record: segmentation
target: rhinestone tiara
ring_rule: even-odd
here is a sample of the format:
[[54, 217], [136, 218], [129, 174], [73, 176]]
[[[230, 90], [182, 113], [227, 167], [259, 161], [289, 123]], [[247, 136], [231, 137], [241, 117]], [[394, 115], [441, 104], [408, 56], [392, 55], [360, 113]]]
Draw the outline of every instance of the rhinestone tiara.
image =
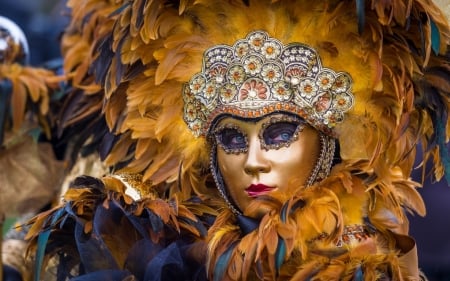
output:
[[263, 31], [253, 31], [244, 39], [238, 40], [233, 46], [223, 45], [217, 45], [209, 49], [204, 53], [202, 71], [194, 75], [189, 82], [183, 85], [184, 113], [184, 119], [195, 136], [206, 136], [212, 123], [219, 115], [226, 114], [247, 118], [256, 118], [275, 112], [289, 112], [300, 116], [317, 129], [329, 135], [333, 134], [332, 129], [336, 124], [343, 121], [344, 113], [352, 107], [354, 100], [351, 90], [352, 80], [349, 74], [345, 72], [337, 72], [323, 67], [318, 52], [309, 46], [299, 43], [284, 45], [278, 40], [270, 37]]

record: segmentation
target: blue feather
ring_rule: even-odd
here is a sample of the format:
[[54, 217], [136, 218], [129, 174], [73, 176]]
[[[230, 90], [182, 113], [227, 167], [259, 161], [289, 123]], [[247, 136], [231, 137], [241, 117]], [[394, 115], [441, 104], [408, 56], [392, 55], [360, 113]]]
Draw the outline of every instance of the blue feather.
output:
[[10, 80], [4, 79], [0, 81], [0, 145], [3, 144], [4, 133], [5, 129], [6, 122], [9, 118], [10, 111], [9, 109], [10, 105], [10, 101], [12, 93], [12, 84]]
[[440, 33], [438, 28], [435, 22], [431, 19], [430, 18], [431, 34], [431, 45], [434, 52], [437, 56], [439, 54], [440, 46]]
[[227, 269], [228, 269], [228, 265], [232, 254], [235, 247], [235, 244], [233, 244], [219, 257], [214, 268], [214, 277], [213, 281], [218, 281], [223, 280], [224, 275]]
[[120, 270], [113, 269], [109, 270], [102, 270], [76, 277], [69, 280], [76, 281], [89, 281], [108, 280], [136, 280], [134, 276], [129, 272], [125, 270]]
[[237, 218], [237, 222], [240, 228], [244, 235], [245, 235], [255, 230], [259, 225], [260, 221], [252, 218], [241, 215], [238, 215]]
[[61, 208], [52, 215], [52, 219], [49, 228], [38, 235], [37, 246], [35, 262], [35, 266], [36, 272], [34, 280], [39, 281], [40, 279], [40, 274], [46, 249], [46, 247], [50, 234], [50, 230], [65, 213], [65, 208]]
[[39, 234], [37, 244], [36, 258], [35, 265], [36, 273], [34, 279], [35, 281], [39, 281], [40, 279], [40, 274], [42, 266], [44, 256], [47, 242], [49, 238], [50, 234], [50, 229], [47, 230]]
[[361, 33], [364, 31], [365, 19], [365, 0], [356, 0], [356, 10], [358, 18], [358, 30], [359, 34], [363, 34]]
[[448, 184], [450, 185], [450, 160], [449, 149], [446, 144], [445, 141], [446, 137], [445, 136], [446, 132], [444, 123], [440, 119], [437, 123], [436, 130], [437, 139], [439, 147], [439, 152], [442, 164], [443, 164], [444, 168], [445, 178]]
[[280, 214], [281, 220], [284, 223], [286, 223], [287, 217], [287, 209], [288, 205], [286, 202], [282, 207], [281, 212], [281, 216]]
[[275, 258], [276, 267], [277, 271], [280, 269], [284, 261], [286, 253], [286, 245], [283, 239], [282, 240], [280, 236], [279, 238]]
[[355, 273], [353, 277], [353, 281], [364, 281], [364, 274], [361, 266], [358, 266], [355, 271]]

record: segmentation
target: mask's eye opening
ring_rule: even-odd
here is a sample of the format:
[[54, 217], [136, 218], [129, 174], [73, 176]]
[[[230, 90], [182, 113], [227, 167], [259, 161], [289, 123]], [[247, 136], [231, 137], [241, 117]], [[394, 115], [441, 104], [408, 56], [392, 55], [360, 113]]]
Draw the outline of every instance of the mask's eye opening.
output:
[[232, 153], [237, 154], [247, 152], [248, 148], [248, 141], [246, 135], [240, 131], [238, 127], [234, 125], [230, 124], [223, 126], [219, 127], [214, 131], [214, 135], [217, 143], [226, 153]]
[[263, 132], [263, 140], [266, 145], [270, 145], [279, 144], [285, 143], [291, 141], [295, 134], [298, 126], [300, 125], [299, 123], [285, 122], [278, 122], [267, 126]]
[[263, 124], [259, 136], [262, 148], [267, 150], [272, 149], [278, 149], [282, 147], [288, 147], [290, 144], [298, 139], [298, 134], [304, 129], [305, 125], [304, 120], [290, 116], [283, 116], [281, 117], [277, 117], [271, 118], [268, 122]]

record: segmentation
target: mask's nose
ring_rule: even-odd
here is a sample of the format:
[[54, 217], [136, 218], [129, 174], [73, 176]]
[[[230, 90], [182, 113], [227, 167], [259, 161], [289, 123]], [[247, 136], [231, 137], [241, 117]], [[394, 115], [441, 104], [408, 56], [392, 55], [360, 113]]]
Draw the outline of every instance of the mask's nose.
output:
[[245, 160], [244, 170], [246, 174], [251, 175], [256, 175], [260, 173], [266, 173], [270, 172], [270, 162], [265, 156], [266, 152], [263, 148], [262, 150], [259, 138], [255, 136], [249, 139], [249, 144], [246, 161]]

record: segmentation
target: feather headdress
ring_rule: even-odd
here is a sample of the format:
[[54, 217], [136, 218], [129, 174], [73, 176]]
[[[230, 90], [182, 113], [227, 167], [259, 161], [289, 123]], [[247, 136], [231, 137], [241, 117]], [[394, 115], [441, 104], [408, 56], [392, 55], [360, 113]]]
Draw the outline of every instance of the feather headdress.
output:
[[[196, 138], [183, 120], [182, 86], [201, 70], [205, 50], [218, 45], [231, 46], [254, 30], [261, 30], [285, 44], [296, 42], [308, 45], [319, 53], [323, 64], [336, 71], [344, 71], [352, 77], [353, 106], [334, 129], [340, 148], [341, 163], [335, 166], [329, 178], [310, 189], [300, 190], [291, 198], [276, 194], [269, 200], [256, 201], [254, 205], [271, 203], [272, 211], [246, 234], [238, 225], [240, 220], [226, 210], [220, 213], [206, 240], [209, 247], [208, 265], [212, 279], [245, 279], [251, 275], [272, 278], [289, 274], [299, 281], [312, 276], [324, 279], [339, 278], [360, 280], [364, 270], [366, 278], [377, 279], [373, 272], [391, 272], [394, 279], [407, 274], [393, 249], [396, 237], [391, 232], [405, 233], [405, 207], [424, 215], [425, 209], [416, 189], [417, 184], [409, 180], [418, 144], [423, 145], [424, 162], [432, 161], [436, 180], [450, 174], [450, 160], [446, 147], [449, 133], [448, 114], [450, 87], [450, 31], [446, 18], [432, 2], [427, 0], [366, 1], [362, 0], [349, 1], [221, 1], [215, 0], [185, 1], [143, 0], [125, 1], [87, 0], [68, 2], [74, 12], [74, 18], [63, 40], [66, 57], [66, 71], [73, 73], [73, 83], [86, 92], [75, 93], [83, 100], [88, 99], [97, 107], [88, 113], [101, 113], [111, 133], [102, 141], [101, 154], [106, 164], [123, 173], [139, 173], [160, 196], [167, 198], [176, 193], [181, 200], [187, 200], [193, 194], [215, 196], [216, 190], [208, 186], [210, 174], [206, 171], [209, 164], [208, 145], [204, 138]], [[361, 224], [364, 219], [389, 238], [377, 242], [373, 240], [333, 259], [312, 253], [309, 244], [325, 245], [343, 237], [349, 224]], [[72, 106], [84, 105], [73, 98]], [[323, 195], [323, 199], [313, 196], [314, 192]], [[358, 235], [364, 235], [370, 230], [361, 230]], [[362, 208], [351, 208], [355, 202]]]
[[[426, 161], [433, 158], [437, 180], [442, 177], [448, 161], [445, 146], [447, 140], [448, 74], [448, 55], [447, 48], [449, 33], [446, 18], [430, 1], [397, 1], [388, 3], [372, 1], [324, 1], [319, 3], [274, 1], [274, 3], [250, 2], [198, 1], [194, 3], [187, 1], [149, 1], [117, 2], [92, 0], [68, 2], [75, 12], [71, 26], [63, 41], [66, 52], [66, 70], [74, 74], [74, 83], [94, 95], [102, 95], [98, 88], [104, 88], [105, 94], [95, 103], [102, 104], [102, 112], [109, 128], [116, 137], [115, 141], [104, 147], [103, 155], [107, 164], [122, 167], [124, 172], [141, 173], [156, 185], [175, 188], [182, 186], [187, 193], [194, 186], [199, 187], [208, 161], [203, 138], [193, 138], [182, 119], [183, 102], [180, 95], [182, 85], [201, 69], [203, 52], [209, 47], [219, 44], [232, 44], [254, 30], [263, 30], [282, 42], [302, 42], [318, 50], [325, 66], [337, 70], [344, 70], [352, 76], [355, 103], [343, 122], [336, 127], [341, 148], [341, 157], [349, 162], [366, 161], [364, 171], [382, 179], [387, 169], [398, 167], [406, 179], [409, 175], [414, 161], [416, 144], [423, 143]], [[79, 12], [83, 7], [90, 7], [93, 13]]]

